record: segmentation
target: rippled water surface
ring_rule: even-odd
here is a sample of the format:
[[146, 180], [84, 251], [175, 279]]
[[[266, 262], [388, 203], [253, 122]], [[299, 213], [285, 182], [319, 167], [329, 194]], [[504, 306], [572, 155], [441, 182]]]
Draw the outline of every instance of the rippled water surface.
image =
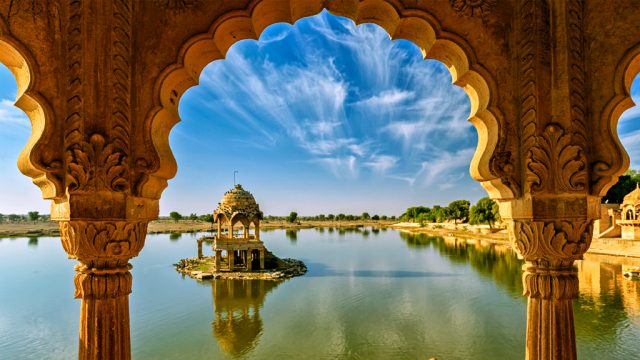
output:
[[[310, 229], [297, 232], [275, 231], [264, 232], [262, 236], [268, 248], [279, 256], [299, 258], [307, 263], [310, 272], [305, 276], [281, 282], [259, 281], [223, 281], [200, 282], [180, 276], [171, 265], [181, 258], [195, 256], [197, 235], [149, 235], [142, 254], [133, 261], [133, 293], [130, 297], [133, 359], [218, 359], [237, 358], [262, 359], [423, 359], [435, 356], [441, 359], [523, 359], [526, 301], [521, 295], [520, 262], [506, 249], [452, 239], [409, 235], [390, 230], [361, 229], [357, 231], [339, 231], [335, 229]], [[68, 260], [57, 238], [19, 239], [0, 239], [0, 359], [68, 359], [76, 357], [79, 301], [73, 299], [73, 261]], [[580, 264], [581, 298], [574, 303], [579, 355], [581, 359], [640, 359], [640, 282], [622, 279], [620, 260], [590, 256]]]

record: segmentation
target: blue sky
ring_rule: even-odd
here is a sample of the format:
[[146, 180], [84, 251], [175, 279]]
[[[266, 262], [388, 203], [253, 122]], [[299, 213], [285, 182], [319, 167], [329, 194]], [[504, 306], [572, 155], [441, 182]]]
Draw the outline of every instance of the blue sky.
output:
[[[479, 184], [470, 178], [468, 168], [477, 143], [476, 131], [468, 121], [469, 101], [463, 90], [452, 84], [448, 70], [438, 61], [423, 60], [417, 47], [406, 41], [391, 41], [384, 30], [372, 24], [355, 26], [351, 21], [324, 13], [300, 20], [295, 25], [277, 24], [266, 29], [259, 41], [243, 40], [230, 48], [226, 59], [209, 64], [202, 73], [200, 85], [187, 91], [180, 103], [181, 122], [172, 131], [170, 140], [179, 168], [177, 176], [170, 183], [161, 200], [161, 215], [175, 210], [186, 214], [212, 212], [224, 192], [233, 185], [233, 170], [239, 170], [238, 181], [254, 194], [266, 214], [287, 214], [290, 210], [306, 215], [322, 213], [371, 213], [398, 215], [408, 206], [443, 204], [462, 198], [475, 201], [486, 194]], [[27, 140], [31, 128], [24, 114], [12, 106], [15, 96], [15, 81], [6, 68], [0, 68], [0, 166], [3, 170], [0, 180], [0, 213], [23, 213], [35, 209], [48, 214], [48, 205], [30, 180], [19, 173], [15, 164], [19, 152]], [[622, 140], [630, 154], [633, 168], [640, 168], [640, 120], [640, 108], [634, 108], [624, 114], [618, 125]], [[631, 88], [634, 99], [640, 100], [640, 80]]]

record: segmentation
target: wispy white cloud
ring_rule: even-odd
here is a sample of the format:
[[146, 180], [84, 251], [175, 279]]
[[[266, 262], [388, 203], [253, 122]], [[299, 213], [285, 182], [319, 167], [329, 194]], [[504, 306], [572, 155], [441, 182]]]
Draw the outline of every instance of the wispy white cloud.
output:
[[[261, 149], [288, 143], [300, 148], [311, 162], [321, 166], [338, 178], [354, 178], [365, 171], [404, 181], [411, 185], [427, 186], [448, 174], [439, 167], [459, 168], [468, 166], [471, 157], [457, 149], [470, 147], [474, 140], [467, 118], [469, 109], [468, 100], [463, 91], [450, 83], [450, 77], [443, 66], [423, 61], [416, 47], [414, 55], [391, 40], [384, 30], [374, 25], [357, 26], [345, 19], [329, 20], [330, 15], [324, 13], [319, 16], [301, 20], [298, 24], [311, 30], [303, 31], [297, 26], [278, 26], [274, 31], [266, 30], [257, 46], [244, 46], [240, 43], [230, 49], [225, 60], [207, 67], [201, 77], [202, 88], [206, 89], [206, 96], [200, 97], [202, 107], [224, 119], [242, 135], [242, 140], [232, 139], [238, 144], [251, 144]], [[264, 45], [280, 42], [289, 42], [293, 53], [287, 61], [282, 61], [278, 54], [267, 54]], [[446, 181], [456, 181], [452, 176]]]
[[395, 166], [398, 162], [398, 158], [394, 156], [386, 155], [373, 155], [368, 161], [364, 162], [364, 166], [371, 168], [375, 173], [380, 174], [385, 174]]
[[453, 187], [459, 181], [463, 179], [468, 172], [468, 168], [475, 150], [472, 148], [466, 148], [451, 152], [437, 152], [432, 154], [428, 160], [422, 162], [419, 170], [413, 177], [412, 184], [417, 184], [423, 187], [430, 187], [437, 186], [441, 189]]
[[23, 125], [28, 128], [29, 124], [29, 121], [26, 115], [23, 111], [19, 109], [15, 106], [13, 101], [6, 99], [0, 99], [0, 123], [5, 124], [14, 124]]
[[383, 91], [379, 94], [374, 95], [366, 99], [356, 102], [357, 105], [372, 107], [383, 108], [393, 108], [405, 102], [414, 98], [415, 96], [414, 92], [410, 91], [396, 89], [392, 89]]
[[335, 177], [340, 178], [356, 178], [358, 175], [358, 161], [355, 156], [349, 155], [351, 156], [337, 157], [325, 157], [317, 158], [311, 161], [319, 164], [323, 166], [331, 172]]

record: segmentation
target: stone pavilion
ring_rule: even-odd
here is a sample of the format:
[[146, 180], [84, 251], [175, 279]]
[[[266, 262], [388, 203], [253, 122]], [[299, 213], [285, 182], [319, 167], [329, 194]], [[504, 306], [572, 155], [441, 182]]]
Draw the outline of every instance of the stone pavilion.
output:
[[243, 189], [241, 185], [237, 184], [230, 190], [225, 193], [213, 215], [214, 221], [217, 225], [216, 235], [212, 237], [204, 237], [198, 240], [198, 257], [202, 259], [202, 241], [212, 241], [212, 249], [214, 254], [216, 271], [225, 271], [265, 269], [264, 263], [266, 252], [264, 244], [260, 239], [260, 221], [263, 215], [254, 197], [251, 193]]

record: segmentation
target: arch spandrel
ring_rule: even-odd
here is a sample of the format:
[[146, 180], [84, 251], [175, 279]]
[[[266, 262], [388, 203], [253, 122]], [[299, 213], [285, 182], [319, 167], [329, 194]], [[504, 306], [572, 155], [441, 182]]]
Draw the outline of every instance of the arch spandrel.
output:
[[[620, 141], [617, 129], [618, 121], [623, 112], [634, 106], [630, 93], [631, 82], [640, 72], [640, 14], [637, 10], [638, 3], [631, 1], [614, 3], [604, 0], [593, 0], [585, 2], [585, 36], [588, 40], [589, 51], [585, 52], [590, 77], [587, 103], [590, 107], [590, 120], [593, 124], [592, 131], [593, 136], [591, 160], [592, 174], [591, 181], [592, 185], [591, 192], [593, 196], [603, 196], [608, 190], [629, 167], [629, 157]], [[610, 19], [616, 20], [614, 25]]]
[[[139, 191], [146, 197], [159, 198], [168, 181], [177, 172], [177, 165], [171, 154], [168, 141], [169, 131], [179, 120], [178, 109], [180, 97], [188, 88], [197, 85], [200, 72], [210, 62], [224, 58], [229, 48], [239, 40], [256, 39], [267, 26], [280, 22], [292, 23], [301, 17], [314, 15], [325, 9], [337, 15], [345, 16], [357, 23], [374, 23], [384, 28], [392, 38], [402, 38], [413, 42], [421, 49], [425, 57], [443, 62], [450, 70], [454, 83], [466, 91], [471, 101], [470, 120], [477, 129], [479, 142], [470, 170], [473, 177], [480, 182], [493, 198], [502, 199], [512, 198], [519, 194], [517, 168], [508, 157], [496, 162], [497, 154], [511, 152], [506, 148], [517, 146], [514, 139], [503, 136], [506, 125], [499, 109], [502, 105], [498, 89], [505, 88], [498, 85], [490, 67], [505, 68], [509, 58], [504, 53], [505, 36], [487, 42], [493, 35], [489, 33], [498, 21], [489, 21], [489, 10], [480, 16], [467, 13], [468, 9], [456, 10], [449, 2], [425, 3], [386, 0], [344, 1], [263, 0], [248, 2], [240, 10], [238, 1], [233, 8], [202, 4], [201, 13], [212, 14], [208, 30], [200, 31], [201, 21], [196, 27], [182, 22], [183, 16], [176, 13], [172, 27], [174, 32], [182, 31], [180, 47], [173, 59], [168, 60], [169, 52], [163, 51], [160, 55], [170, 63], [162, 69], [156, 68], [159, 74], [148, 77], [156, 80], [152, 96], [153, 106], [146, 118], [146, 135], [154, 146], [157, 155]], [[491, 54], [485, 64], [479, 59], [476, 47], [450, 29], [457, 27], [480, 45], [482, 53]], [[443, 22], [439, 22], [434, 13], [443, 14]], [[482, 28], [483, 24], [489, 24], [486, 30]]]

